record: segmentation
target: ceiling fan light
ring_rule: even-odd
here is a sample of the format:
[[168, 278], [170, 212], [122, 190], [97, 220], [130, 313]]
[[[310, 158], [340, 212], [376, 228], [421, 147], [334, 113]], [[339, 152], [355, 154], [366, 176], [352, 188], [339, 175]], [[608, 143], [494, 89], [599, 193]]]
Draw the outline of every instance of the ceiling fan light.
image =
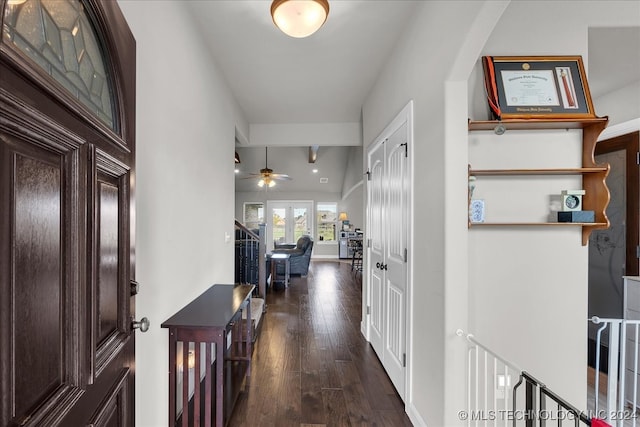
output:
[[282, 31], [289, 36], [297, 38], [303, 38], [309, 36], [317, 31], [323, 25], [327, 18], [329, 11], [329, 4], [327, 0], [273, 0], [271, 7], [271, 14], [274, 24]]
[[258, 186], [262, 188], [263, 187], [266, 185], [266, 186], [270, 188], [275, 186], [276, 185], [276, 181], [269, 177], [267, 177], [260, 179], [258, 182]]

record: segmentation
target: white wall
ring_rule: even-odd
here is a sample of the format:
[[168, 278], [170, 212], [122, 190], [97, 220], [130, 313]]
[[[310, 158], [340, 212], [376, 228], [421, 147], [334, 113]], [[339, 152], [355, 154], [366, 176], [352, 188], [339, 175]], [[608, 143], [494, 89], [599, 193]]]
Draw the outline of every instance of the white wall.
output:
[[349, 193], [344, 198], [339, 201], [339, 210], [341, 211], [347, 212], [352, 230], [356, 228], [363, 230], [365, 230], [365, 223], [364, 214], [365, 216], [363, 201], [364, 203], [364, 195], [363, 191], [364, 187], [362, 180], [360, 183], [353, 187]]
[[[582, 243], [580, 227], [546, 228], [509, 227], [505, 228], [472, 228], [469, 233], [469, 327], [476, 337], [504, 357], [527, 371], [578, 407], [583, 408], [586, 401], [586, 340], [588, 251]], [[580, 167], [581, 131], [540, 132], [510, 131], [500, 137], [491, 131], [475, 132], [469, 137], [469, 160], [472, 166], [481, 169], [501, 168]], [[474, 198], [485, 199], [488, 221], [549, 221], [550, 198], [556, 198], [562, 190], [582, 188], [579, 176], [564, 177], [543, 177], [534, 180], [529, 177], [511, 177], [507, 179], [477, 179]]]
[[159, 325], [214, 283], [233, 283], [233, 246], [224, 240], [225, 233], [233, 234], [234, 205], [233, 174], [234, 129], [236, 121], [241, 121], [239, 110], [215, 64], [208, 56], [200, 38], [194, 31], [192, 22], [179, 2], [126, 0], [119, 3], [137, 41], [137, 89], [136, 276], [142, 287], [137, 298], [137, 318], [148, 316], [152, 325], [149, 331], [136, 337], [136, 425], [152, 427], [167, 425], [168, 380], [167, 376], [168, 332]]
[[609, 120], [608, 127], [635, 119], [640, 118], [640, 80], [625, 87], [594, 99], [593, 100], [595, 112], [599, 115], [609, 115]]
[[348, 193], [356, 186], [361, 184], [363, 180], [364, 169], [363, 160], [363, 146], [354, 146], [349, 149], [342, 190], [343, 197]]
[[340, 211], [347, 212], [352, 228], [356, 228], [365, 229], [365, 213], [363, 203], [364, 174], [363, 155], [363, 150], [362, 146], [355, 146], [350, 148], [344, 179], [342, 194], [342, 199], [340, 203]]
[[[413, 245], [410, 249], [411, 264], [416, 266], [410, 279], [413, 283], [413, 299], [409, 302], [413, 327], [410, 332], [409, 365], [412, 373], [406, 398], [407, 412], [415, 425], [440, 426], [450, 422], [451, 414], [445, 414], [447, 389], [460, 384], [461, 376], [455, 379], [445, 376], [445, 342], [454, 335], [455, 327], [449, 331], [445, 326], [446, 282], [445, 259], [446, 244], [445, 225], [445, 101], [445, 81], [467, 36], [467, 32], [483, 7], [484, 2], [470, 1], [443, 2], [425, 2], [417, 11], [366, 101], [363, 108], [363, 137], [365, 149], [410, 100], [414, 99], [414, 120], [413, 175], [413, 210], [412, 219]], [[461, 200], [458, 228], [466, 226], [466, 203], [464, 197], [466, 186], [466, 155], [459, 158], [459, 174], [465, 174], [459, 191]], [[466, 96], [450, 103], [458, 105], [458, 128], [466, 128]], [[467, 264], [464, 260], [454, 268], [464, 273]], [[458, 393], [463, 401], [456, 409], [461, 410], [464, 406], [464, 393]], [[464, 362], [454, 368], [459, 372], [464, 372]], [[450, 144], [465, 144], [464, 140], [446, 141]], [[467, 253], [464, 245], [461, 254]]]

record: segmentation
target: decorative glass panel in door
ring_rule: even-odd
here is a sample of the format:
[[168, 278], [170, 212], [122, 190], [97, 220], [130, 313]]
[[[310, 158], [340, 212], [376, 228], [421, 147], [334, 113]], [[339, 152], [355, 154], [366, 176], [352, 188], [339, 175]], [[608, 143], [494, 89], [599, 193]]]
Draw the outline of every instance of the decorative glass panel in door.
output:
[[117, 130], [117, 123], [114, 108], [112, 82], [104, 62], [106, 57], [103, 52], [97, 35], [82, 3], [77, 0], [30, 0], [23, 2], [9, 2], [6, 8], [3, 29], [3, 38], [6, 44], [12, 45], [32, 60], [39, 68], [52, 77], [93, 114], [111, 129]]

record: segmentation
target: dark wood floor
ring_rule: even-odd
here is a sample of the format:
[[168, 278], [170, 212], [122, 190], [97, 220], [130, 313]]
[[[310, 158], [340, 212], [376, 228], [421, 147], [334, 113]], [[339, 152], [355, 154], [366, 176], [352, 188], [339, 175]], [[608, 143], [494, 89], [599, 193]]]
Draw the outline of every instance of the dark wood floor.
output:
[[361, 275], [352, 273], [348, 263], [331, 261], [313, 261], [307, 278], [294, 277], [286, 290], [268, 291], [266, 303], [268, 307], [254, 351], [252, 363], [252, 375], [239, 398], [228, 426], [306, 426], [412, 426], [404, 411], [404, 405], [382, 367], [374, 351], [360, 334], [361, 308]]

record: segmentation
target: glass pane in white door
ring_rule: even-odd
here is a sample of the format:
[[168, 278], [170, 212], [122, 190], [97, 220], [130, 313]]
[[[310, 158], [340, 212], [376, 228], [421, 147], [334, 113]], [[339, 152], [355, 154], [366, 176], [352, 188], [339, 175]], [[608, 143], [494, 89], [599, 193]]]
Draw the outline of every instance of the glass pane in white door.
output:
[[307, 207], [294, 207], [294, 232], [293, 241], [297, 241], [299, 237], [303, 235], [308, 234], [309, 230], [308, 222], [309, 214]]
[[287, 223], [287, 208], [273, 208], [272, 213], [272, 236], [274, 245], [287, 243], [286, 237]]

